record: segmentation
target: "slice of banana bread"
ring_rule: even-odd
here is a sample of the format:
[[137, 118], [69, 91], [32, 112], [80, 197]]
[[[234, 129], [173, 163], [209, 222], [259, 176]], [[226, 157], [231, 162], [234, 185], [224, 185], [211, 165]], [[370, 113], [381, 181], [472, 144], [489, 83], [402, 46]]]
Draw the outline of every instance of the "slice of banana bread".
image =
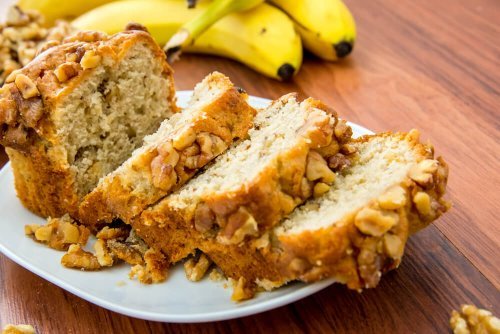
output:
[[120, 218], [127, 222], [146, 208], [185, 183], [201, 168], [228, 148], [236, 140], [246, 137], [256, 112], [247, 102], [247, 94], [234, 86], [228, 78], [220, 73], [214, 72], [206, 77], [202, 82], [196, 85], [193, 96], [185, 109], [177, 115], [163, 122], [159, 130], [154, 134], [145, 138], [145, 144], [133, 153], [131, 157], [118, 168], [100, 181], [98, 185], [83, 201], [80, 208], [80, 220], [90, 226], [105, 222], [109, 223], [115, 218]]
[[111, 36], [95, 32], [81, 32], [67, 40], [64, 44], [52, 47], [39, 55], [25, 67], [10, 74], [1, 90], [0, 107], [0, 143], [6, 147], [14, 173], [16, 190], [21, 201], [28, 209], [41, 216], [59, 217], [66, 213], [76, 216], [80, 199], [95, 187], [99, 179], [119, 166], [142, 142], [144, 136], [154, 132], [165, 118], [171, 116], [176, 110], [172, 72], [161, 49], [148, 33], [140, 31], [127, 31]]
[[218, 158], [205, 170], [181, 188], [146, 210], [131, 222], [137, 233], [148, 243], [163, 251], [173, 263], [195, 251], [201, 239], [208, 238], [222, 244], [239, 244], [249, 237], [254, 238], [273, 226], [298, 205], [311, 196], [319, 196], [328, 190], [335, 179], [335, 173], [328, 164], [337, 170], [349, 164], [348, 156], [353, 154], [353, 147], [345, 144], [353, 132], [319, 101], [308, 99], [301, 103], [297, 102], [295, 95], [291, 94], [281, 98], [257, 114], [248, 139], [238, 143]]
[[402, 258], [408, 235], [416, 232], [437, 218], [449, 208], [449, 204], [442, 199], [446, 186], [448, 171], [446, 163], [440, 158], [434, 159], [433, 147], [418, 142], [418, 131], [414, 130], [408, 134], [383, 134], [364, 137], [352, 142], [358, 153], [351, 166], [342, 172], [328, 192], [321, 197], [310, 200], [298, 208], [267, 234], [240, 247], [235, 245], [224, 245], [205, 239], [198, 247], [222, 269], [226, 275], [238, 281], [237, 286], [247, 293], [235, 292], [238, 299], [251, 297], [256, 285], [269, 290], [294, 280], [310, 282], [330, 277], [352, 289], [370, 288], [377, 285], [383, 273], [398, 266]]

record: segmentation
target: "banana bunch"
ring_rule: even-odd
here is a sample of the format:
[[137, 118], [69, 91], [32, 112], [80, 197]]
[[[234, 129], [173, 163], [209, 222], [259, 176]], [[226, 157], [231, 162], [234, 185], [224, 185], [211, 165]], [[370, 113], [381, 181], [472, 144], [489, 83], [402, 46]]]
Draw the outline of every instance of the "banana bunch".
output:
[[[107, 0], [65, 1], [63, 6], [58, 0], [20, 0], [20, 7], [38, 9], [51, 19], [57, 15], [64, 17], [73, 16], [94, 7], [71, 22], [79, 30], [99, 30], [110, 34], [121, 31], [131, 21], [143, 24], [160, 44], [166, 44], [165, 50], [169, 56], [177, 56], [180, 51], [219, 55], [236, 60], [270, 77], [280, 80], [289, 80], [299, 69], [302, 62], [302, 44], [313, 53], [326, 60], [335, 60], [345, 57], [352, 51], [356, 35], [356, 31], [354, 19], [342, 0], [267, 0], [268, 4], [262, 0], [203, 0], [193, 1], [179, 0], [131, 0], [113, 1]], [[59, 9], [49, 9], [48, 3], [52, 3], [53, 7]]]

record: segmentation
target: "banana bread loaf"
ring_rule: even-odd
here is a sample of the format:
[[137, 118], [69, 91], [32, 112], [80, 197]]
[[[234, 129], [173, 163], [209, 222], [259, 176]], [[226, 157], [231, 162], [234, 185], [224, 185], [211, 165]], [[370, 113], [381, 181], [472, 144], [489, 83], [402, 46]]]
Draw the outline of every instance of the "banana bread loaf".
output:
[[144, 136], [155, 131], [164, 119], [171, 116], [176, 110], [172, 71], [166, 62], [164, 53], [148, 33], [141, 31], [127, 31], [111, 36], [95, 32], [81, 32], [66, 40], [64, 44], [52, 47], [39, 55], [25, 67], [10, 74], [0, 92], [0, 143], [6, 147], [14, 173], [16, 190], [23, 204], [33, 212], [41, 216], [59, 217], [66, 213], [77, 216], [80, 199], [94, 188], [100, 178], [115, 169], [141, 144]]
[[176, 262], [195, 251], [202, 239], [207, 238], [221, 244], [239, 244], [250, 238], [255, 238], [278, 222], [298, 205], [311, 196], [319, 196], [328, 190], [335, 179], [334, 169], [341, 169], [349, 164], [348, 157], [354, 152], [352, 146], [346, 145], [352, 133], [351, 129], [323, 104], [313, 99], [297, 102], [295, 95], [291, 94], [281, 98], [257, 114], [248, 139], [233, 146], [188, 183], [147, 210], [131, 222], [137, 233], [148, 243], [163, 251], [171, 262]]
[[96, 188], [84, 198], [80, 208], [80, 220], [90, 226], [100, 223], [109, 223], [115, 218], [120, 218], [127, 222], [146, 208], [185, 183], [201, 168], [228, 148], [233, 142], [246, 136], [256, 111], [248, 105], [246, 93], [234, 86], [228, 78], [215, 71], [195, 87], [193, 96], [185, 109], [180, 113], [163, 122], [159, 130], [154, 134], [145, 138], [145, 144], [117, 169], [101, 180]]

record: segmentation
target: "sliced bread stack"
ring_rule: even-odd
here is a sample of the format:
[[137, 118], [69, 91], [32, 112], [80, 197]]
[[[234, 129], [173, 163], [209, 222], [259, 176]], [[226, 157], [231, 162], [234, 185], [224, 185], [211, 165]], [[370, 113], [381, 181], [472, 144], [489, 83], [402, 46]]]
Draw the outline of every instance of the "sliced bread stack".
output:
[[329, 191], [319, 198], [312, 199], [299, 207], [261, 238], [253, 240], [242, 247], [235, 245], [224, 245], [205, 238], [199, 245], [199, 249], [209, 256], [227, 276], [239, 281], [238, 287], [244, 288], [237, 293], [237, 300], [251, 297], [256, 286], [269, 290], [294, 280], [310, 282], [326, 278], [333, 278], [353, 289], [376, 287], [383, 272], [397, 267], [401, 261], [408, 236], [426, 226], [449, 208], [449, 204], [443, 200], [448, 174], [447, 164], [440, 158], [434, 159], [432, 147], [419, 143], [419, 133], [414, 130], [408, 134], [393, 134], [389, 133], [365, 137], [351, 141], [358, 154], [350, 166], [342, 171]]
[[354, 152], [352, 145], [348, 145], [352, 131], [343, 121], [339, 121], [335, 114], [319, 101], [308, 99], [299, 104], [295, 95], [289, 94], [274, 102], [266, 109], [259, 111], [249, 132], [249, 138], [234, 145], [188, 183], [145, 211], [131, 222], [137, 233], [149, 244], [163, 251], [171, 262], [176, 262], [195, 252], [201, 245], [203, 240], [210, 240], [221, 245], [244, 245], [246, 241], [258, 238], [310, 197], [316, 197], [328, 191], [335, 182], [335, 170], [347, 167]]
[[25, 67], [10, 74], [0, 92], [0, 143], [6, 147], [14, 174], [17, 193], [23, 204], [33, 212], [41, 216], [59, 217], [67, 213], [77, 217], [80, 200], [95, 187], [99, 179], [115, 169], [130, 156], [131, 152], [142, 144], [143, 137], [157, 130], [161, 122], [177, 111], [172, 72], [161, 49], [148, 33], [141, 31], [126, 31], [112, 36], [94, 32], [81, 32], [67, 40], [64, 44], [50, 48], [38, 56]]
[[247, 102], [248, 96], [240, 89], [234, 86], [226, 76], [216, 72], [209, 75], [195, 87], [193, 95], [186, 108], [180, 113], [164, 121], [156, 133], [145, 138], [144, 145], [138, 149], [122, 165], [102, 179], [94, 190], [85, 197], [80, 207], [80, 220], [88, 226], [95, 226], [104, 223], [111, 223], [116, 217], [128, 222], [147, 207], [178, 188], [191, 178], [197, 171], [227, 149], [234, 142], [246, 136], [256, 112]]

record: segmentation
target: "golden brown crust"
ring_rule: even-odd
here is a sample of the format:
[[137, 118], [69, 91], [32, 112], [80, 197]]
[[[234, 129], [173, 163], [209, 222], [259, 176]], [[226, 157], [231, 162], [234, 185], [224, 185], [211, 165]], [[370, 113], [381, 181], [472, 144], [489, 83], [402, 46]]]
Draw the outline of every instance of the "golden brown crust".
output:
[[[395, 187], [404, 195], [404, 200], [399, 202], [393, 198], [388, 203], [387, 196], [372, 200], [363, 207], [347, 215], [339, 222], [327, 228], [290, 235], [284, 234], [272, 234], [266, 247], [260, 248], [255, 244], [251, 245], [226, 247], [211, 241], [204, 241], [199, 248], [209, 256], [223, 271], [226, 275], [235, 279], [245, 277], [250, 284], [265, 280], [277, 287], [291, 280], [298, 280], [309, 282], [331, 277], [353, 289], [371, 288], [377, 285], [382, 273], [397, 267], [401, 260], [408, 235], [415, 232], [431, 223], [449, 208], [449, 204], [442, 198], [446, 186], [448, 171], [446, 163], [440, 157], [432, 161], [433, 152], [432, 148], [419, 143], [415, 131], [407, 135], [399, 134], [393, 135], [412, 144], [412, 149], [418, 157], [420, 167], [431, 161], [435, 164], [431, 172], [432, 178], [425, 185], [413, 180], [411, 174]], [[393, 224], [388, 226], [381, 226], [374, 223], [380, 213], [382, 218], [391, 217]], [[429, 198], [429, 210], [418, 204], [417, 193]], [[390, 189], [383, 195], [396, 196], [394, 189]], [[372, 136], [365, 136], [357, 142], [369, 141]], [[367, 216], [376, 218], [365, 223]], [[377, 136], [392, 136], [388, 133]]]
[[[80, 208], [80, 218], [82, 222], [90, 226], [105, 222], [109, 223], [116, 217], [128, 222], [147, 207], [178, 188], [186, 182], [200, 169], [231, 145], [234, 140], [246, 137], [256, 111], [247, 102], [247, 94], [240, 93], [226, 77], [219, 73], [213, 73], [206, 78], [205, 84], [217, 86], [225, 91], [215, 101], [203, 107], [190, 121], [167, 138], [162, 138], [160, 142], [139, 155], [133, 157], [123, 165], [124, 170], [108, 175], [83, 201]], [[148, 188], [135, 191], [136, 185], [128, 179], [130, 173], [140, 174], [140, 178], [147, 184]], [[211, 141], [212, 153], [203, 152], [203, 145], [207, 140]], [[173, 179], [160, 173], [170, 166], [169, 172], [173, 174]], [[196, 165], [192, 167], [187, 160], [196, 158]], [[166, 182], [162, 182], [161, 176], [165, 176]], [[182, 140], [176, 138], [190, 137]], [[160, 168], [155, 169], [158, 163]]]
[[[137, 43], [145, 43], [163, 63], [165, 76], [171, 77], [172, 71], [166, 62], [164, 54], [149, 34], [139, 31], [127, 31], [108, 37], [104, 35], [89, 32], [81, 33], [65, 44], [51, 48], [41, 54], [24, 68], [12, 74], [7, 83], [1, 88], [0, 103], [0, 143], [6, 147], [14, 170], [16, 189], [19, 197], [25, 206], [38, 215], [58, 217], [66, 213], [77, 216], [79, 200], [74, 172], [71, 170], [55, 128], [51, 116], [57, 104], [86, 78], [93, 71], [83, 69], [80, 63], [88, 50], [85, 66], [92, 66], [92, 60], [97, 59], [88, 56], [111, 57], [118, 60], [122, 58], [130, 47]], [[77, 73], [64, 82], [60, 82], [55, 72], [58, 67], [69, 62], [77, 64]], [[169, 100], [175, 110], [173, 79], [171, 83]]]

